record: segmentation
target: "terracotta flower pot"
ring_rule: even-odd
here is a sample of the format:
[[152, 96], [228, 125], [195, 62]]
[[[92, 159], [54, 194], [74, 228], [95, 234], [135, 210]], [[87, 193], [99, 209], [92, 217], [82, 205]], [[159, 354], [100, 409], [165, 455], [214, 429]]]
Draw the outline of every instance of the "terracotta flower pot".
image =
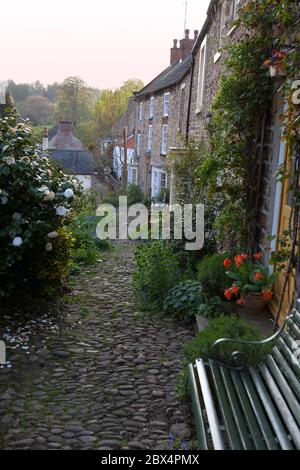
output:
[[244, 301], [246, 302], [245, 305], [238, 305], [237, 308], [237, 313], [241, 313], [245, 312], [252, 315], [258, 315], [263, 313], [267, 306], [268, 302], [264, 300], [262, 294], [260, 293], [250, 293], [252, 294], [247, 294], [243, 296]]

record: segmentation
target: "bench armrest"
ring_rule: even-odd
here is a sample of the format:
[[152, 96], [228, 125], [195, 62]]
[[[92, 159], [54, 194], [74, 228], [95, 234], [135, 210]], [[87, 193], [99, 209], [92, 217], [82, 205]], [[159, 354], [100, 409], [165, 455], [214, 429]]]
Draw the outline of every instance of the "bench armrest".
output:
[[[217, 349], [221, 346], [225, 344], [230, 344], [240, 346], [252, 346], [261, 347], [271, 345], [275, 341], [282, 335], [288, 324], [293, 318], [296, 310], [294, 310], [290, 316], [286, 320], [280, 329], [274, 334], [270, 337], [260, 341], [250, 341], [238, 339], [230, 338], [223, 338], [216, 341], [213, 345], [210, 352], [213, 357], [217, 356], [217, 361], [222, 365], [229, 366], [228, 362], [222, 359], [222, 357], [218, 358]], [[234, 368], [241, 369], [244, 367], [238, 366], [239, 358], [246, 355], [245, 352], [237, 349], [231, 353], [231, 357], [233, 362], [236, 366], [230, 366]]]

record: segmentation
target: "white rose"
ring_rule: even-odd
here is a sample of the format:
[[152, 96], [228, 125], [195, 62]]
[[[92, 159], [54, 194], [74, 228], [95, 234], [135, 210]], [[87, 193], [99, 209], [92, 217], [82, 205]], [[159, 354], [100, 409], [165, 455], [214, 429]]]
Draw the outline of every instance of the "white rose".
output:
[[22, 238], [20, 237], [16, 237], [12, 240], [14, 241], [12, 242], [14, 247], [18, 247], [22, 246], [23, 242]]
[[66, 216], [68, 214], [69, 210], [63, 206], [58, 206], [56, 210], [56, 214], [59, 216]]
[[49, 233], [48, 233], [47, 237], [51, 239], [55, 239], [58, 238], [59, 235], [58, 232], [54, 231]]
[[55, 198], [55, 193], [52, 191], [46, 190], [48, 191], [45, 191], [44, 195], [44, 199], [42, 200], [47, 201], [53, 201]]
[[47, 252], [51, 252], [53, 250], [53, 246], [51, 242], [48, 242], [45, 247], [45, 248]]
[[0, 201], [2, 205], [3, 205], [7, 204], [8, 200], [9, 199], [5, 196], [4, 196], [0, 198]]
[[22, 216], [20, 213], [16, 212], [12, 215], [12, 219], [15, 220], [19, 220], [23, 217]]
[[74, 193], [72, 189], [66, 189], [64, 192], [64, 196], [68, 199], [73, 197], [74, 195]]
[[16, 162], [14, 157], [6, 157], [4, 158], [3, 159], [3, 160], [6, 164], [10, 166], [11, 165], [15, 164]]
[[47, 190], [49, 193], [49, 188], [48, 187], [44, 185], [45, 186], [40, 187], [39, 190], [41, 192], [45, 193]]

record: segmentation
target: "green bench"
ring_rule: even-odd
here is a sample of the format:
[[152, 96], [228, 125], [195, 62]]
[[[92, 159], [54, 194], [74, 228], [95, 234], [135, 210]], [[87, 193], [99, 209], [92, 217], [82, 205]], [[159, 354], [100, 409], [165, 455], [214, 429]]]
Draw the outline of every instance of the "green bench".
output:
[[236, 361], [236, 367], [229, 366], [222, 358], [206, 361], [200, 359], [189, 366], [189, 377], [194, 415], [196, 424], [199, 450], [287, 450], [300, 449], [300, 300], [297, 307], [279, 331], [272, 338], [259, 342], [248, 342], [226, 339], [221, 339], [214, 344], [214, 349], [226, 343], [249, 345], [247, 347], [257, 347], [276, 341], [272, 351], [259, 366], [246, 369], [238, 366], [239, 352], [234, 350], [232, 356]]

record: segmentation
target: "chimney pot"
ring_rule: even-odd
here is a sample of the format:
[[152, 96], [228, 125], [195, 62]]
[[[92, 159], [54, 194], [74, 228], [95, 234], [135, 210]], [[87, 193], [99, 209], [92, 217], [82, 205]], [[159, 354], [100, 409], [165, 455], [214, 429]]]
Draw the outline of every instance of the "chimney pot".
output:
[[186, 29], [185, 32], [185, 39], [189, 39], [190, 30], [188, 29]]
[[194, 39], [197, 40], [199, 32], [198, 30], [194, 30]]
[[177, 48], [178, 42], [177, 38], [176, 40], [175, 38], [173, 41], [174, 45], [172, 46], [175, 48]]

